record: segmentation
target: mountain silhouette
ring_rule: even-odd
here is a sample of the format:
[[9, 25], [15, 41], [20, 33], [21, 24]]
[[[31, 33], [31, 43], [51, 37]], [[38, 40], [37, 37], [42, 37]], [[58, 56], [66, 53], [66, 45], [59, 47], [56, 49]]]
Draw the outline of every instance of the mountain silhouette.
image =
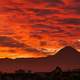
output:
[[[59, 58], [66, 59], [66, 57], [69, 61], [69, 57], [71, 59], [75, 58], [73, 59], [75, 60], [79, 59], [80, 57], [80, 52], [79, 52], [75, 49], [70, 46], [68, 46], [61, 49], [61, 50], [56, 53], [56, 55], [54, 55], [55, 58]], [[54, 56], [52, 56], [52, 57], [53, 57]], [[77, 58], [78, 59], [76, 59], [76, 58]]]
[[61, 68], [65, 69], [69, 68], [67, 69], [72, 69], [73, 67], [73, 69], [77, 67], [80, 67], [80, 52], [79, 52], [75, 49], [70, 46], [69, 46], [62, 48], [58, 53], [57, 51], [56, 55], [49, 57], [48, 56], [49, 60], [51, 59], [55, 64], [56, 62], [56, 66], [60, 66]]
[[31, 70], [34, 72], [47, 72], [52, 70], [58, 66], [59, 66], [63, 69], [65, 70], [74, 69], [80, 68], [80, 53], [75, 49], [69, 46], [63, 48], [54, 55], [43, 58], [36, 58], [38, 59], [32, 58], [18, 58], [14, 60], [10, 59], [0, 59], [0, 71], [7, 72], [12, 72], [18, 69], [22, 69], [26, 71]]

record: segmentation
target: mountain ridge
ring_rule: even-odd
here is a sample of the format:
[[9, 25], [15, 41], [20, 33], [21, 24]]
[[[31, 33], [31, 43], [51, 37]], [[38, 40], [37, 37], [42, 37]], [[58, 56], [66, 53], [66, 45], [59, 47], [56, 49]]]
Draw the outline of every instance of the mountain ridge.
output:
[[46, 72], [50, 71], [56, 67], [59, 66], [63, 69], [66, 70], [77, 68], [80, 68], [80, 55], [78, 51], [77, 52], [74, 48], [67, 46], [69, 47], [65, 47], [61, 49], [61, 50], [56, 53], [56, 55], [49, 56], [44, 58], [40, 58], [36, 59], [32, 58], [19, 58], [12, 60], [14, 59], [7, 59], [9, 58], [4, 59], [0, 59], [0, 71], [7, 72], [5, 71], [10, 72], [11, 71], [12, 72], [18, 69], [22, 69], [26, 71], [28, 70], [32, 70], [34, 72], [42, 72], [42, 71]]

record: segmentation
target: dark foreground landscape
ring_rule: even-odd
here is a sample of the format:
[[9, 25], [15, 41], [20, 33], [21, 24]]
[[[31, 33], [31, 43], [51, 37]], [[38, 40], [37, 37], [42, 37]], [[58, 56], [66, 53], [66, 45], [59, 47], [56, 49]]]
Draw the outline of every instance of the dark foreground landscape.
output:
[[31, 70], [33, 72], [49, 72], [56, 68], [56, 66], [62, 67], [61, 68], [63, 71], [68, 70], [79, 69], [80, 67], [80, 52], [79, 52], [75, 49], [69, 46], [63, 48], [54, 55], [49, 56], [44, 58], [24, 58], [10, 59], [4, 58], [6, 59], [0, 59], [0, 71], [3, 72], [11, 73], [17, 70], [21, 69], [27, 72], [29, 70]]
[[23, 70], [18, 70], [13, 73], [0, 73], [0, 80], [80, 80], [80, 69], [69, 71], [62, 71], [60, 67], [55, 67], [57, 68], [50, 72], [39, 72], [35, 73], [37, 72], [34, 73], [30, 71], [30, 70], [26, 72]]
[[[46, 58], [34, 59], [17, 59], [13, 60], [9, 59], [0, 59], [0, 80], [80, 80], [80, 52], [77, 51], [73, 48], [69, 46], [67, 47], [66, 47], [60, 50], [56, 55], [50, 56]], [[58, 66], [60, 67], [55, 67]]]

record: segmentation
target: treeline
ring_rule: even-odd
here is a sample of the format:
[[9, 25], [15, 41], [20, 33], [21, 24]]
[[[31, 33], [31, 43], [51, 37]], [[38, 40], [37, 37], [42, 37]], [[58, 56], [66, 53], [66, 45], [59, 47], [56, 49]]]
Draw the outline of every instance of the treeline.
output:
[[79, 70], [66, 71], [62, 71], [61, 68], [57, 67], [55, 67], [57, 68], [50, 72], [38, 72], [34, 73], [30, 71], [30, 70], [26, 72], [23, 70], [18, 70], [13, 73], [4, 73], [0, 72], [0, 80], [80, 80], [80, 70], [78, 69]]

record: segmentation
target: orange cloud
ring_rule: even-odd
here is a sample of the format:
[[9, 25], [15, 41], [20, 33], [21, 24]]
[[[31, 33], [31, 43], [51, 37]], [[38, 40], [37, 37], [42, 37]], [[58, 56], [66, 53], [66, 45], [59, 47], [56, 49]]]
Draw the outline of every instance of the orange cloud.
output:
[[[80, 17], [79, 12], [80, 14], [79, 8], [80, 10], [79, 3], [80, 2], [69, 0], [64, 0], [66, 1], [58, 0], [29, 0], [25, 1], [21, 0], [13, 0], [15, 1], [7, 0], [6, 1], [0, 0], [0, 48], [0, 59], [1, 57], [4, 58], [6, 57], [11, 58], [28, 57], [44, 57], [50, 55], [54, 55], [56, 51], [60, 49], [62, 47], [68, 45], [72, 45], [77, 48], [79, 49], [79, 47], [77, 45], [77, 41], [80, 43], [78, 40], [80, 40], [80, 27], [79, 29], [80, 23]], [[9, 50], [6, 50], [7, 49]]]

